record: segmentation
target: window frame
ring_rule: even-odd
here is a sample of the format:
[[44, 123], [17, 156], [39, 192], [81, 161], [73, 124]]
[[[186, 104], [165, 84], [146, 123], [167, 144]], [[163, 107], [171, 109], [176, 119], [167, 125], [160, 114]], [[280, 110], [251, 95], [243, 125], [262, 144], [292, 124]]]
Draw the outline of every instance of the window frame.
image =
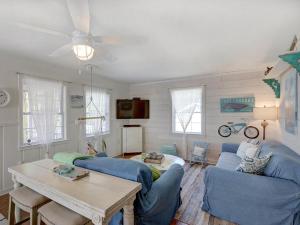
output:
[[[179, 88], [175, 88], [174, 90], [179, 89], [187, 89], [185, 90], [196, 88], [201, 88], [202, 90], [201, 103], [201, 132], [187, 132], [184, 134], [191, 135], [206, 136], [206, 128], [205, 123], [206, 125], [205, 117], [206, 119], [205, 109], [206, 101], [205, 103], [206, 93], [206, 89], [205, 85], [200, 85], [202, 86], [196, 86]], [[174, 134], [179, 135], [183, 135], [184, 133], [180, 131], [176, 131], [176, 118], [175, 107], [174, 109], [172, 98], [171, 99], [171, 109], [172, 107], [171, 114], [171, 133]]]
[[[99, 89], [106, 93], [109, 97], [108, 96], [109, 101], [108, 108], [108, 118], [105, 119], [108, 121], [108, 130], [106, 131], [102, 131], [102, 133], [100, 133], [100, 137], [101, 136], [109, 135], [111, 132], [111, 120], [110, 122], [112, 108], [111, 107], [112, 97], [111, 93], [109, 89], [101, 88], [102, 87], [93, 86], [93, 88]], [[86, 96], [87, 91], [86, 90], [90, 89], [91, 86], [89, 85], [85, 85], [83, 86], [84, 98], [84, 115], [87, 116], [86, 107], [87, 107]], [[86, 122], [84, 128], [84, 133], [86, 138], [92, 138], [96, 136], [96, 135], [91, 134], [87, 134], [86, 129]]]
[[[24, 96], [23, 81], [24, 78], [20, 75], [18, 78], [19, 88], [19, 127], [19, 139], [19, 148], [21, 149], [25, 149], [31, 147], [36, 147], [41, 145], [41, 143], [36, 142], [28, 143], [24, 142], [24, 137], [23, 116], [26, 115], [32, 115], [31, 113], [25, 112], [23, 110], [23, 100]], [[57, 139], [53, 140], [53, 144], [62, 142], [67, 141], [67, 129], [66, 125], [67, 115], [67, 86], [63, 81], [58, 81], [63, 83], [62, 84], [62, 93], [61, 108], [62, 112], [57, 114], [62, 114], [62, 138]], [[50, 79], [44, 78], [40, 78], [38, 77], [37, 79], [52, 80]]]

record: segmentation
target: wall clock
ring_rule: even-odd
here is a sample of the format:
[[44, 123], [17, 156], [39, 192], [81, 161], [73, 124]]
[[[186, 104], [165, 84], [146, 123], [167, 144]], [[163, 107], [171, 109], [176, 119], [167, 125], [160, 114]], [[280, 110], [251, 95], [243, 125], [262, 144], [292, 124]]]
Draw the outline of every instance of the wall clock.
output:
[[3, 107], [7, 105], [10, 101], [10, 96], [8, 92], [2, 89], [0, 89], [0, 107]]

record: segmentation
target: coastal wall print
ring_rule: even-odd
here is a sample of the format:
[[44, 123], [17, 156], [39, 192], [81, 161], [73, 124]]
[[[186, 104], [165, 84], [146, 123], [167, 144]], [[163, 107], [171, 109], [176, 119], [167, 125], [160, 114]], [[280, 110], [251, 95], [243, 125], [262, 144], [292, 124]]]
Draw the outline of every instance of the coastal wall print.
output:
[[285, 92], [284, 101], [285, 125], [285, 131], [291, 134], [297, 134], [298, 132], [298, 126], [297, 122], [298, 112], [298, 90], [297, 86], [298, 78], [297, 72], [296, 70], [292, 70], [291, 72], [287, 74], [285, 82]]
[[253, 112], [253, 109], [255, 105], [255, 97], [254, 97], [249, 96], [249, 97], [230, 98], [221, 98], [220, 101], [220, 109], [222, 113], [240, 113]]

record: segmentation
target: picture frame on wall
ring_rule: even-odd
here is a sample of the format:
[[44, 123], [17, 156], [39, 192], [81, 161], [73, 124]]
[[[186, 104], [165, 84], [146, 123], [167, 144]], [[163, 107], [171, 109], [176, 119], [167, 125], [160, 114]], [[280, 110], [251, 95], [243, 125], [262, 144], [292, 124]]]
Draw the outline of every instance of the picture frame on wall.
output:
[[70, 98], [70, 107], [73, 108], [83, 108], [84, 106], [84, 97], [81, 95], [71, 95]]
[[220, 109], [221, 113], [246, 113], [253, 112], [253, 108], [255, 107], [255, 97], [251, 96], [247, 96], [249, 97], [245, 97], [227, 98], [221, 98], [220, 101]]
[[284, 115], [284, 123], [286, 132], [295, 135], [298, 133], [298, 78], [299, 80], [297, 71], [293, 69], [286, 75], [285, 80], [285, 93], [283, 101]]

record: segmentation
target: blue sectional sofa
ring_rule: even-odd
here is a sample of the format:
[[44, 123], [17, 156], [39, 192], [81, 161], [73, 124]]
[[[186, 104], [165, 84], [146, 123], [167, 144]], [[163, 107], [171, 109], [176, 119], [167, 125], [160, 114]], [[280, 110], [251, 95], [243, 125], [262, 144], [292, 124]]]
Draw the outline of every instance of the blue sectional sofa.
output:
[[223, 144], [222, 148], [222, 152], [216, 166], [211, 166], [206, 169], [204, 180], [205, 186], [202, 209], [215, 216], [242, 225], [300, 225], [300, 156], [285, 145], [275, 141], [268, 141], [260, 144], [260, 156], [261, 156], [273, 151], [273, 155], [264, 171], [264, 176], [243, 173], [235, 171], [241, 160], [236, 154], [239, 144]]
[[[181, 204], [180, 194], [181, 190], [180, 184], [184, 173], [182, 166], [175, 164], [170, 169], [163, 173], [159, 179], [154, 182], [152, 180], [152, 172], [146, 165], [132, 160], [128, 160], [105, 157], [101, 156], [86, 160], [77, 160], [73, 163], [77, 166], [100, 172], [134, 181], [140, 182], [142, 185], [142, 189], [138, 194], [134, 204], [135, 212], [135, 225], [169, 225], [173, 219], [177, 210]], [[110, 225], [123, 225], [122, 217], [122, 211], [113, 216], [113, 217], [109, 224]]]

